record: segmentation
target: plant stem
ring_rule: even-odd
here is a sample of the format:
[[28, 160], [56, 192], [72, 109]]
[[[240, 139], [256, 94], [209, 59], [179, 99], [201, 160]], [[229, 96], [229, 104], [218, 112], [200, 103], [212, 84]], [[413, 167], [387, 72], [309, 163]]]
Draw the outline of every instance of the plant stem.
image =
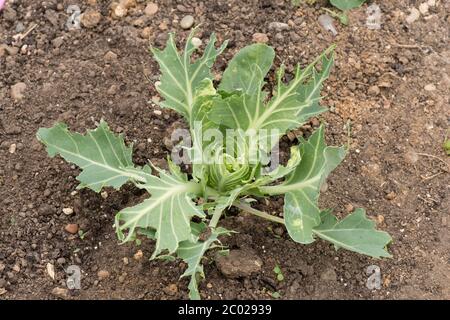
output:
[[209, 225], [210, 228], [214, 228], [216, 227], [221, 216], [223, 212], [223, 210], [218, 210], [216, 209], [213, 214], [211, 219]]
[[252, 208], [251, 206], [240, 201], [237, 201], [232, 204], [235, 206], [249, 213], [276, 223], [285, 224], [283, 219], [279, 217], [274, 216], [262, 211]]

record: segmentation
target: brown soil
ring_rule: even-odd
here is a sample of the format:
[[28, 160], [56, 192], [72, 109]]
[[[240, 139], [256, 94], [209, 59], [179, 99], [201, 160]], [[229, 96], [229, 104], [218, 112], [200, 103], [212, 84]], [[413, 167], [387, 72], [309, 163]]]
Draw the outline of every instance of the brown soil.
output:
[[[50, 299], [53, 288], [65, 286], [65, 268], [73, 263], [82, 267], [82, 289], [71, 293], [70, 299], [142, 299], [170, 299], [187, 298], [187, 280], [178, 280], [186, 265], [179, 262], [148, 261], [153, 244], [145, 240], [140, 248], [133, 244], [118, 246], [112, 225], [115, 212], [141, 200], [141, 192], [128, 186], [119, 192], [108, 189], [107, 199], [88, 190], [75, 191], [78, 170], [58, 158], [50, 159], [35, 138], [37, 129], [62, 120], [78, 132], [94, 126], [103, 117], [115, 131], [125, 133], [128, 142], [134, 142], [134, 161], [142, 166], [148, 159], [161, 164], [168, 153], [163, 142], [168, 127], [180, 117], [166, 109], [159, 115], [152, 100], [158, 96], [153, 85], [159, 75], [157, 65], [148, 53], [148, 43], [161, 47], [170, 31], [176, 32], [178, 41], [183, 42], [189, 32], [179, 28], [178, 21], [189, 12], [202, 24], [199, 36], [205, 42], [210, 32], [216, 32], [220, 42], [230, 39], [229, 47], [214, 67], [219, 73], [238, 49], [250, 43], [255, 32], [266, 33], [277, 52], [277, 64], [284, 62], [291, 71], [297, 61], [305, 64], [334, 41], [337, 45], [336, 65], [324, 91], [324, 104], [332, 107], [322, 118], [327, 124], [327, 141], [336, 145], [347, 143], [347, 120], [352, 122], [351, 151], [345, 161], [331, 176], [321, 200], [323, 207], [333, 207], [338, 215], [346, 215], [346, 205], [366, 208], [369, 216], [377, 220], [379, 228], [389, 232], [394, 239], [390, 247], [393, 259], [375, 260], [344, 251], [336, 251], [327, 243], [320, 241], [308, 246], [296, 244], [277, 226], [257, 218], [230, 213], [222, 224], [240, 232], [223, 242], [233, 248], [251, 248], [264, 262], [262, 273], [243, 279], [226, 279], [213, 263], [205, 265], [206, 280], [200, 284], [201, 295], [214, 299], [270, 299], [269, 292], [278, 291], [284, 299], [359, 299], [450, 298], [450, 208], [449, 161], [441, 147], [450, 119], [449, 96], [450, 81], [449, 74], [450, 49], [448, 45], [450, 2], [438, 0], [426, 19], [422, 17], [409, 26], [405, 21], [409, 6], [418, 6], [421, 1], [379, 1], [383, 14], [382, 30], [368, 30], [365, 25], [365, 7], [351, 12], [348, 28], [335, 23], [339, 34], [334, 38], [317, 24], [320, 8], [303, 5], [294, 9], [288, 1], [182, 1], [160, 0], [157, 14], [135, 27], [145, 5], [143, 0], [124, 19], [112, 20], [109, 14], [110, 1], [78, 1], [83, 12], [89, 7], [101, 11], [102, 19], [94, 28], [69, 31], [65, 27], [67, 6], [75, 1], [40, 1], [22, 0], [11, 4], [16, 16], [0, 14], [0, 44], [11, 44], [19, 21], [27, 28], [38, 24], [21, 43], [29, 45], [25, 53], [0, 53], [0, 268], [0, 299]], [[380, 266], [383, 286], [379, 291], [366, 288], [366, 268], [373, 264]], [[14, 103], [9, 87], [23, 81], [27, 86], [24, 99]], [[84, 238], [68, 234], [63, 228], [69, 223], [77, 223], [86, 234]], [[289, 30], [273, 33], [267, 25], [274, 21], [289, 23]], [[276, 199], [264, 208], [279, 215], [282, 202]], [[278, 263], [286, 278], [278, 283], [272, 270]], [[52, 280], [45, 269], [48, 262], [55, 265], [56, 279]], [[98, 281], [98, 270], [108, 270], [109, 278]], [[145, 26], [150, 27], [150, 39], [144, 39], [141, 34]], [[61, 210], [66, 207], [74, 208], [74, 214], [68, 217]], [[109, 60], [103, 56], [110, 50], [118, 56]], [[138, 261], [132, 257], [140, 249], [144, 257]], [[435, 86], [435, 91], [424, 90], [429, 83]], [[11, 144], [16, 144], [16, 152], [9, 153]]]

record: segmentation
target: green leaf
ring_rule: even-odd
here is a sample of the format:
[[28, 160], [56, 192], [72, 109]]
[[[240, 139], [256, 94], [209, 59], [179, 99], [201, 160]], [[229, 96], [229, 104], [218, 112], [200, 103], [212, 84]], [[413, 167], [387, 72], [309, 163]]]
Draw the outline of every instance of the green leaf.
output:
[[342, 248], [376, 258], [392, 256], [386, 251], [386, 247], [392, 240], [388, 233], [381, 231], [375, 229], [375, 222], [367, 218], [364, 209], [358, 208], [355, 212], [347, 216], [340, 221], [329, 211], [322, 212], [321, 216], [322, 224], [314, 228], [314, 233], [321, 238], [334, 244], [337, 249]]
[[361, 6], [366, 0], [330, 0], [330, 3], [335, 7], [343, 11], [350, 10]]
[[[220, 90], [231, 93], [231, 92], [238, 91], [251, 96], [259, 92], [262, 88], [263, 80], [270, 68], [273, 62], [275, 54], [274, 49], [264, 44], [254, 44], [245, 47], [238, 52], [229, 63], [227, 68], [223, 74], [219, 89]], [[253, 72], [256, 66], [259, 72]]]
[[[257, 81], [257, 83], [249, 85], [251, 89], [249, 93], [241, 92], [230, 95], [214, 98], [212, 108], [208, 116], [213, 122], [234, 129], [240, 128], [246, 132], [258, 131], [262, 129], [269, 130], [274, 129], [280, 132], [270, 142], [275, 143], [280, 135], [284, 134], [287, 130], [301, 126], [308, 118], [323, 112], [327, 109], [319, 106], [320, 94], [323, 83], [328, 76], [334, 61], [333, 55], [327, 56], [334, 48], [330, 47], [312, 63], [302, 71], [298, 66], [294, 79], [287, 85], [283, 83], [284, 67], [281, 67], [277, 74], [278, 84], [273, 98], [267, 104], [263, 103], [266, 97], [265, 92], [252, 88], [262, 88], [265, 71], [256, 63], [248, 63], [243, 67], [251, 68], [240, 72], [250, 72], [254, 77], [248, 81]], [[316, 68], [319, 61], [322, 65], [320, 73]], [[267, 138], [260, 135], [261, 139]], [[250, 56], [256, 61], [256, 57]]]
[[213, 244], [218, 241], [218, 237], [221, 235], [229, 235], [230, 231], [220, 227], [213, 230], [209, 238], [205, 241], [192, 242], [190, 241], [185, 241], [181, 243], [176, 253], [182, 259], [188, 264], [187, 270], [183, 273], [182, 277], [190, 276], [191, 278], [188, 287], [190, 291], [189, 298], [193, 300], [200, 300], [200, 295], [198, 289], [198, 277], [205, 278], [204, 274], [203, 265], [200, 263], [206, 251], [214, 247]]
[[260, 191], [269, 194], [280, 194], [285, 193], [284, 216], [287, 230], [292, 239], [297, 242], [304, 244], [310, 243], [314, 241], [313, 234], [313, 228], [320, 224], [320, 210], [318, 206], [318, 199], [321, 185], [329, 174], [343, 159], [346, 153], [344, 147], [336, 147], [326, 146], [324, 138], [324, 128], [323, 125], [307, 140], [301, 139], [300, 150], [300, 162], [292, 173], [287, 176], [285, 182], [277, 186], [260, 187]]
[[132, 173], [125, 169], [133, 167], [132, 158], [132, 146], [128, 147], [125, 144], [122, 135], [114, 135], [108, 127], [107, 123], [101, 120], [97, 129], [93, 130], [88, 130], [85, 135], [70, 132], [65, 124], [59, 122], [50, 128], [39, 128], [37, 135], [37, 139], [46, 145], [49, 156], [54, 157], [57, 153], [67, 161], [75, 164], [83, 170], [77, 178], [80, 182], [79, 188], [86, 187], [98, 192], [105, 186], [110, 186], [118, 189], [129, 180], [143, 180], [139, 173], [140, 172]]
[[[195, 216], [203, 218], [205, 215], [195, 204], [192, 199], [195, 195], [200, 192], [198, 183], [192, 182], [188, 182], [185, 176], [169, 174], [159, 169], [159, 177], [150, 174], [150, 168], [145, 167], [145, 181], [136, 185], [141, 188], [145, 189], [151, 194], [150, 198], [135, 206], [124, 209], [117, 214], [115, 225], [118, 238], [123, 242], [129, 241], [133, 239], [135, 231], [139, 229], [154, 229], [155, 233], [156, 243], [155, 250], [152, 256], [154, 258], [163, 251], [167, 250], [170, 254], [176, 251], [180, 242], [194, 239], [191, 226], [191, 218]], [[129, 231], [126, 236], [123, 231]]]
[[278, 292], [274, 292], [270, 295], [275, 299], [277, 299], [281, 298], [281, 294]]
[[196, 30], [193, 30], [189, 36], [182, 54], [178, 52], [174, 39], [173, 34], [170, 34], [167, 44], [164, 50], [160, 50], [152, 47], [151, 50], [160, 67], [162, 73], [160, 79], [160, 84], [157, 88], [158, 91], [165, 100], [160, 104], [164, 107], [170, 108], [180, 113], [190, 122], [193, 107], [200, 83], [206, 79], [213, 79], [210, 70], [217, 56], [223, 51], [226, 46], [226, 41], [220, 48], [215, 49], [214, 45], [216, 38], [213, 32], [202, 57], [191, 63], [191, 55], [196, 50], [191, 40]]
[[450, 155], [450, 139], [446, 139], [443, 144], [444, 151], [445, 151], [447, 155]]

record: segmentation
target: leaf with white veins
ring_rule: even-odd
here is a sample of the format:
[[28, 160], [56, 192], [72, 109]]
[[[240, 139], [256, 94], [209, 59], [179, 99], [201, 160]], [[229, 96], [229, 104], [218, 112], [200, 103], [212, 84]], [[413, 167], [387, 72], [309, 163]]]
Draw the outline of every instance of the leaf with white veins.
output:
[[324, 127], [322, 125], [307, 141], [301, 138], [300, 151], [300, 162], [294, 170], [286, 178], [285, 182], [277, 186], [260, 187], [260, 191], [269, 194], [280, 194], [285, 193], [284, 216], [285, 221], [288, 232], [294, 241], [305, 244], [313, 242], [313, 228], [320, 224], [320, 210], [318, 206], [318, 199], [321, 185], [329, 174], [342, 160], [345, 156], [345, 149], [342, 147], [336, 147], [326, 146], [324, 138]]
[[364, 209], [358, 208], [351, 214], [340, 221], [329, 211], [325, 211], [321, 213], [322, 224], [314, 228], [314, 233], [321, 238], [334, 244], [337, 249], [342, 248], [376, 258], [392, 256], [386, 251], [386, 247], [392, 240], [388, 233], [381, 231], [375, 229], [375, 222], [367, 218]]
[[[145, 167], [145, 182], [139, 183], [138, 187], [145, 189], [151, 194], [150, 198], [135, 206], [123, 209], [116, 216], [115, 228], [120, 241], [126, 242], [133, 239], [134, 234], [137, 230], [150, 228], [155, 230], [156, 244], [152, 259], [165, 250], [170, 254], [176, 251], [180, 242], [194, 239], [191, 228], [191, 220], [194, 215], [202, 218], [206, 215], [195, 204], [192, 199], [195, 195], [200, 192], [200, 187], [197, 183], [187, 180], [185, 175], [167, 173], [163, 170], [159, 170], [159, 177], [152, 175], [149, 167]], [[127, 230], [127, 235], [123, 234]], [[129, 170], [133, 172], [136, 170]]]
[[132, 147], [127, 147], [124, 142], [122, 135], [116, 135], [111, 132], [105, 121], [101, 120], [99, 126], [94, 130], [88, 130], [85, 135], [70, 132], [65, 124], [59, 122], [50, 128], [40, 128], [37, 134], [37, 139], [46, 145], [49, 156], [53, 157], [57, 154], [61, 155], [66, 161], [73, 163], [80, 167], [83, 170], [77, 178], [80, 182], [79, 188], [87, 187], [98, 192], [104, 187], [109, 186], [119, 189], [124, 184], [131, 179], [138, 180], [143, 180], [138, 171], [135, 173], [128, 172], [125, 168], [133, 167], [132, 158]]
[[[251, 46], [246, 55], [238, 57], [246, 62], [241, 64], [254, 77], [246, 80], [250, 82], [247, 87], [242, 86], [245, 91], [222, 97], [214, 97], [213, 107], [208, 116], [215, 123], [236, 129], [240, 128], [247, 132], [257, 131], [261, 129], [269, 130], [274, 129], [280, 132], [274, 136], [270, 133], [272, 144], [276, 142], [280, 134], [284, 134], [287, 130], [301, 126], [307, 119], [323, 112], [326, 108], [319, 106], [320, 94], [323, 83], [329, 75], [334, 59], [332, 51], [334, 47], [328, 49], [306, 68], [302, 70], [298, 67], [294, 79], [288, 84], [283, 84], [284, 67], [281, 67], [277, 74], [278, 83], [274, 96], [268, 103], [264, 103], [266, 96], [265, 91], [255, 89], [264, 86], [264, 76], [267, 71], [258, 65], [258, 61], [265, 61], [270, 59], [263, 59], [255, 54], [251, 54]], [[317, 65], [321, 61], [321, 72], [317, 71]], [[264, 53], [257, 51], [258, 55]], [[254, 63], [247, 62], [252, 59]]]
[[214, 243], [218, 241], [218, 237], [221, 235], [228, 235], [232, 232], [220, 227], [212, 231], [212, 232], [208, 239], [204, 241], [199, 241], [194, 243], [189, 241], [181, 242], [176, 254], [188, 264], [187, 270], [183, 273], [182, 277], [190, 276], [191, 278], [188, 287], [190, 292], [189, 295], [190, 299], [195, 300], [200, 300], [200, 295], [198, 289], [198, 276], [204, 279], [203, 265], [200, 263], [206, 251], [214, 247]]
[[192, 38], [195, 31], [194, 29], [189, 36], [182, 54], [178, 52], [174, 39], [173, 34], [170, 34], [165, 49], [161, 50], [152, 47], [151, 50], [161, 69], [160, 85], [156, 88], [161, 95], [165, 100], [160, 104], [164, 107], [170, 108], [180, 113], [190, 122], [192, 111], [197, 93], [197, 89], [202, 81], [206, 79], [212, 79], [210, 69], [216, 58], [226, 47], [226, 41], [220, 48], [216, 49], [214, 45], [216, 38], [214, 34], [211, 34], [210, 40], [205, 49], [202, 57], [191, 63], [191, 55], [196, 49], [192, 42]]

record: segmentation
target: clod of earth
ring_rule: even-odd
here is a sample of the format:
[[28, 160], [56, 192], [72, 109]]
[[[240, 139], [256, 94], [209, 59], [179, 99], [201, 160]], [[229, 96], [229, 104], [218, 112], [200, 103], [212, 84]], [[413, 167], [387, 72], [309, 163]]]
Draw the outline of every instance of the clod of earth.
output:
[[247, 250], [241, 249], [239, 250], [231, 250], [228, 255], [224, 255], [219, 253], [216, 255], [215, 260], [216, 265], [222, 274], [228, 278], [235, 278], [248, 277], [255, 273], [257, 273], [261, 270], [263, 263], [261, 259], [251, 250]]

